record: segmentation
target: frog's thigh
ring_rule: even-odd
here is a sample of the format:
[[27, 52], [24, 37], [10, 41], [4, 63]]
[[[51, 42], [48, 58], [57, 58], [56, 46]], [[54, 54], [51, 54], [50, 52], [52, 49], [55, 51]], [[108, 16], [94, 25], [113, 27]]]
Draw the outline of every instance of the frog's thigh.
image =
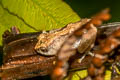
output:
[[90, 50], [94, 44], [96, 37], [97, 32], [97, 28], [92, 25], [91, 26], [91, 27], [87, 32], [82, 35], [80, 43], [78, 47], [78, 49], [79, 53], [83, 53], [87, 51], [85, 50]]

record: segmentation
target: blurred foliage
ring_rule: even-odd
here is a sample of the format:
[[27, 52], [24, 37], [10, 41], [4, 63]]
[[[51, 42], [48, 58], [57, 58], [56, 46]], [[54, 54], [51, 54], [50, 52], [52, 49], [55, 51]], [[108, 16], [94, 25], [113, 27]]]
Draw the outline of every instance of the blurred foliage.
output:
[[[50, 30], [50, 29], [62, 27], [71, 22], [74, 22], [80, 20], [80, 16], [82, 18], [89, 17], [93, 15], [101, 10], [105, 8], [110, 8], [111, 10], [112, 17], [110, 21], [108, 22], [119, 21], [120, 21], [120, 0], [0, 0], [0, 46], [1, 44], [2, 36], [3, 32], [7, 29], [10, 29], [11, 26], [17, 26], [20, 30], [22, 32], [33, 32], [41, 30]], [[84, 74], [79, 76], [83, 78], [86, 74], [87, 76], [86, 71], [78, 71], [74, 73], [72, 74], [74, 74], [72, 78], [72, 79], [76, 80], [80, 79], [79, 78], [78, 74]], [[109, 80], [110, 78], [110, 73], [108, 70], [106, 73], [106, 80]]]

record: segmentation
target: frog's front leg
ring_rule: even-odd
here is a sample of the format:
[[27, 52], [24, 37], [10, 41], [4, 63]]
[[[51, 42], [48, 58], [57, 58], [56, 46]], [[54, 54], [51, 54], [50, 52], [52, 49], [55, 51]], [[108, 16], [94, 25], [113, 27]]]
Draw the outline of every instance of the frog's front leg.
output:
[[91, 23], [91, 25], [89, 30], [83, 30], [85, 31], [83, 35], [82, 35], [80, 39], [79, 37], [79, 41], [75, 41], [77, 42], [73, 45], [76, 47], [77, 47], [78, 52], [81, 53], [87, 52], [93, 47], [96, 37], [97, 32], [97, 28], [93, 25]]
[[77, 48], [78, 52], [80, 53], [84, 53], [83, 56], [78, 60], [81, 64], [81, 62], [84, 58], [85, 56], [89, 54], [89, 55], [94, 56], [94, 54], [89, 51], [93, 48], [96, 37], [97, 32], [97, 28], [93, 25], [91, 23], [90, 29], [88, 30], [83, 30], [85, 31], [83, 35], [81, 36], [82, 37], [77, 40], [79, 41], [76, 41], [73, 47]]

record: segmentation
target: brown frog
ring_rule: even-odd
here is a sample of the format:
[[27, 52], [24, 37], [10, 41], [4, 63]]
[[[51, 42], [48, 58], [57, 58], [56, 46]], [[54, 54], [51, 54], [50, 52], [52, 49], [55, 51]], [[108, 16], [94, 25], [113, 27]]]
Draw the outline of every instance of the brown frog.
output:
[[[44, 33], [43, 33], [39, 35], [37, 44], [35, 45], [35, 49], [38, 53], [43, 55], [48, 56], [56, 55], [58, 51], [64, 42], [65, 41], [67, 40], [69, 36], [73, 34], [73, 32], [74, 32], [79, 29], [83, 27], [82, 26], [88, 22], [89, 21], [91, 20], [89, 19], [82, 19], [81, 21], [74, 23], [69, 24], [65, 27], [58, 30], [51, 31]], [[86, 43], [84, 42], [79, 43], [81, 42], [79, 41], [83, 41], [83, 37], [85, 42], [86, 41], [90, 40], [90, 37], [88, 40], [86, 39], [87, 37], [85, 39], [85, 36], [80, 36], [82, 37], [79, 37], [75, 44], [74, 43], [73, 47], [77, 47], [80, 45], [78, 44]], [[86, 30], [85, 34], [87, 34], [89, 31]], [[94, 32], [93, 30], [93, 34], [96, 34], [97, 31]]]

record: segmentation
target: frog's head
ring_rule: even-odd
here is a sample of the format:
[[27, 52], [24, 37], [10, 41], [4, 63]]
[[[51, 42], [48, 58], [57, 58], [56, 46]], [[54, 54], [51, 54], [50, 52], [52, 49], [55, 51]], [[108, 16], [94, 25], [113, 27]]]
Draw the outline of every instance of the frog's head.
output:
[[[53, 40], [52, 35], [51, 35], [47, 33], [43, 33], [39, 35], [37, 44], [35, 46], [35, 50], [39, 53], [45, 55], [47, 52], [48, 54], [48, 48]], [[51, 38], [50, 39], [50, 37], [51, 37]]]
[[35, 49], [38, 53], [43, 55], [48, 56], [56, 55], [57, 51], [59, 50], [65, 39], [65, 36], [57, 36], [59, 35], [55, 36], [57, 35], [50, 33], [52, 34], [48, 33], [44, 33], [39, 35], [37, 44], [35, 45]]

